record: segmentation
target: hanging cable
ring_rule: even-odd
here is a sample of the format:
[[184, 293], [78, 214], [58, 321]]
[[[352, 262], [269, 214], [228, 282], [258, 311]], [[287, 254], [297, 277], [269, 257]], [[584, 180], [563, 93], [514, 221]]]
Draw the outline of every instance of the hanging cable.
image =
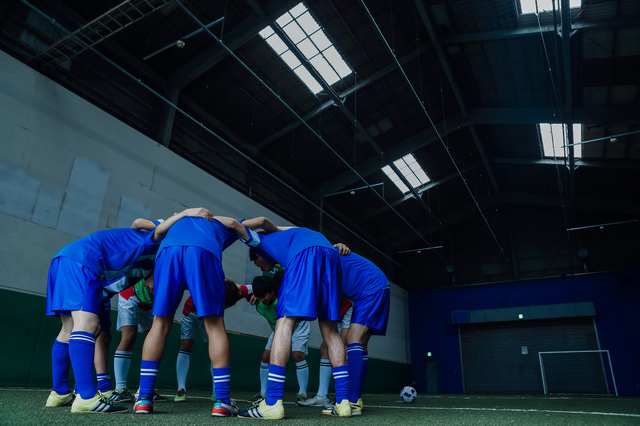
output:
[[[466, 180], [457, 165], [450, 151], [436, 127], [430, 115], [423, 104], [405, 72], [381, 31], [379, 27], [364, 2], [364, 0], [360, 0], [360, 2], [381, 39], [394, 60], [397, 67], [403, 76], [411, 91], [414, 97], [417, 101], [428, 120], [446, 152], [454, 167], [477, 208], [479, 213], [490, 232], [495, 242], [507, 261], [509, 261], [503, 249], [480, 207], [478, 202], [475, 198]], [[444, 257], [441, 256], [445, 261]]]

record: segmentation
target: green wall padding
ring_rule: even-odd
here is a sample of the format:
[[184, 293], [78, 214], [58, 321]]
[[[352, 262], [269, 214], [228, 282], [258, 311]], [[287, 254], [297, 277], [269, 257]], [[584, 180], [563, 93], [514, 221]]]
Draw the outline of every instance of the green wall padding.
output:
[[[5, 350], [0, 351], [0, 386], [22, 387], [27, 386], [51, 387], [51, 351], [54, 340], [60, 329], [59, 318], [45, 316], [45, 298], [38, 296], [0, 289], [0, 320], [3, 325], [0, 335]], [[228, 333], [231, 350], [231, 390], [259, 392], [259, 367], [266, 339]], [[370, 359], [368, 372], [363, 392], [394, 392], [411, 383], [410, 365], [374, 359]], [[187, 389], [212, 389], [212, 384], [207, 345], [197, 336], [191, 357]], [[177, 388], [175, 366], [180, 344], [180, 324], [175, 322], [168, 339], [156, 382], [158, 389]], [[144, 336], [139, 335], [135, 345], [127, 384], [130, 388], [138, 389], [140, 362]], [[310, 370], [308, 393], [312, 396], [317, 389], [320, 354], [318, 349], [310, 348], [307, 360]], [[117, 312], [112, 310], [112, 341], [110, 347], [110, 371], [113, 381], [113, 355], [120, 339], [120, 333], [116, 331]], [[285, 391], [298, 392], [295, 363], [291, 358], [287, 367]]]

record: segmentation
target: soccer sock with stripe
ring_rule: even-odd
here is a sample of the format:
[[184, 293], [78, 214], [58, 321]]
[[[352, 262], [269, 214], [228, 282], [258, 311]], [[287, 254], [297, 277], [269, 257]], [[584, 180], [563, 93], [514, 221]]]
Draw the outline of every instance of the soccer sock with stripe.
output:
[[120, 351], [116, 350], [114, 357], [114, 371], [116, 382], [116, 389], [119, 390], [127, 386], [127, 378], [129, 371], [131, 362], [132, 352], [130, 351]]
[[59, 342], [56, 338], [52, 350], [52, 365], [53, 387], [54, 391], [61, 395], [70, 393], [69, 382], [69, 374], [71, 363], [69, 353], [69, 342]]
[[216, 400], [222, 401], [228, 404], [230, 401], [230, 367], [226, 367], [222, 368], [213, 368], [214, 380], [214, 392], [216, 396]]
[[269, 373], [269, 364], [267, 363], [261, 362], [260, 365], [260, 383], [261, 385], [260, 390], [260, 394], [262, 395], [266, 395], [267, 386]]
[[187, 375], [189, 370], [190, 362], [190, 357], [191, 353], [187, 351], [180, 350], [177, 358], [176, 365], [176, 370], [178, 386], [178, 389], [186, 389], [186, 383]]
[[332, 375], [332, 367], [329, 359], [321, 359], [320, 363], [319, 384], [317, 395], [322, 397], [326, 397], [328, 393], [330, 383]]
[[347, 354], [349, 378], [349, 385], [348, 389], [350, 402], [356, 403], [360, 397], [361, 393], [360, 383], [363, 365], [363, 346], [359, 343], [354, 343], [347, 345]]
[[363, 351], [363, 362], [362, 371], [360, 379], [360, 398], [362, 391], [363, 387], [365, 378], [368, 370], [368, 351]]
[[268, 380], [268, 384], [266, 394], [266, 401], [265, 401], [267, 405], [274, 405], [278, 400], [282, 400], [283, 398], [285, 375], [286, 368], [284, 367], [273, 364], [269, 364]]
[[96, 375], [97, 379], [97, 389], [101, 392], [103, 393], [112, 390], [112, 383], [108, 372], [106, 373], [101, 373]]
[[69, 343], [69, 352], [71, 363], [76, 381], [77, 391], [80, 395], [82, 399], [89, 399], [94, 397], [97, 393], [94, 378], [95, 335], [84, 331], [71, 332]]
[[148, 398], [153, 399], [154, 393], [155, 381], [159, 366], [160, 361], [154, 361], [142, 360], [141, 365], [140, 379], [139, 394], [139, 398]]
[[349, 378], [348, 365], [341, 366], [332, 368], [333, 377], [335, 382], [336, 404], [340, 404], [343, 400], [348, 398], [349, 388]]
[[[210, 363], [210, 371], [212, 379], [212, 393], [215, 397], [215, 382], [214, 369], [212, 363]], [[186, 391], [186, 388], [185, 389]]]
[[299, 387], [299, 394], [307, 394], [307, 389], [309, 378], [309, 370], [307, 361], [304, 360], [296, 364], [297, 372], [297, 376]]

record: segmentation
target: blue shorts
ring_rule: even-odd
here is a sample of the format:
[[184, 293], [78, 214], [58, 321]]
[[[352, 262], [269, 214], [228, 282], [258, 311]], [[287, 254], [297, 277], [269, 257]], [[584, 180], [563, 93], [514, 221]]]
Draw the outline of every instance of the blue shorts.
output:
[[86, 266], [62, 256], [53, 259], [49, 270], [46, 303], [46, 315], [54, 316], [59, 315], [70, 315], [71, 311], [79, 310], [93, 313], [97, 315], [100, 313], [103, 296], [103, 288], [99, 275]]
[[185, 287], [189, 290], [199, 317], [211, 315], [224, 316], [225, 293], [224, 274], [220, 261], [210, 252], [201, 248], [193, 246], [170, 246], [163, 249], [157, 257], [154, 273], [154, 301], [152, 312], [154, 316], [164, 316], [173, 315], [181, 301]]
[[374, 293], [363, 295], [354, 301], [353, 312], [351, 320], [351, 324], [360, 324], [369, 327], [368, 334], [375, 335], [385, 335], [389, 316], [390, 304], [390, 287], [386, 287]]
[[310, 247], [297, 255], [290, 261], [284, 275], [283, 280], [278, 296], [277, 317], [297, 317], [299, 321], [311, 321], [316, 320], [340, 321], [341, 317], [340, 312], [339, 294], [341, 271], [341, 264], [336, 250], [323, 247]]
[[102, 332], [111, 333], [111, 297], [103, 297], [101, 304], [100, 311], [98, 315], [99, 319], [100, 328]]

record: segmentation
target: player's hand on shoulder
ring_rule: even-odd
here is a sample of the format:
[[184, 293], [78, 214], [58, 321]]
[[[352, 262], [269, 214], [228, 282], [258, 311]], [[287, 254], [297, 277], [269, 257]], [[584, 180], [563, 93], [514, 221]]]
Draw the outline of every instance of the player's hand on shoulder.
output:
[[201, 217], [211, 221], [213, 220], [213, 215], [208, 209], [201, 207], [198, 208], [193, 208], [187, 209], [182, 212], [184, 216], [195, 217]]
[[335, 245], [334, 243], [334, 248], [338, 249], [339, 255], [342, 256], [350, 255], [351, 251], [345, 244], [341, 243], [336, 243]]

